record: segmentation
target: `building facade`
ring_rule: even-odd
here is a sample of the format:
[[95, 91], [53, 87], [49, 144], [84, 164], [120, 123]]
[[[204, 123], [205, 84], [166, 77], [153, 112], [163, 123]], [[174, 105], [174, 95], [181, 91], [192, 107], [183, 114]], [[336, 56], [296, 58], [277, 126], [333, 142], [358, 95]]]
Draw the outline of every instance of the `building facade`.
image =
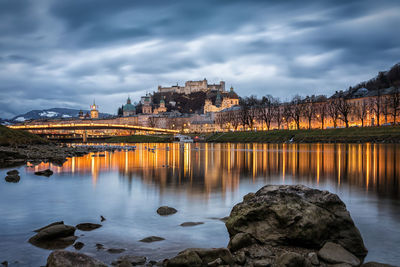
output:
[[161, 93], [174, 93], [185, 94], [189, 94], [197, 92], [204, 92], [216, 90], [215, 91], [225, 92], [225, 82], [221, 80], [219, 84], [208, 84], [207, 78], [201, 81], [187, 81], [185, 82], [185, 86], [180, 86], [177, 84], [176, 86], [166, 87], [158, 86], [158, 92]]

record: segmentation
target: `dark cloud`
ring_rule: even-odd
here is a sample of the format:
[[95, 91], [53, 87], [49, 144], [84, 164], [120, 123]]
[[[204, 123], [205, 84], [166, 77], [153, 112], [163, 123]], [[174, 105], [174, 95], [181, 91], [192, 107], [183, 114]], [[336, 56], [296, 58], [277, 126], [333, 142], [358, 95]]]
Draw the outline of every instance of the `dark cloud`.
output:
[[171, 1], [159, 0], [143, 1], [121, 0], [53, 1], [16, 0], [0, 2], [0, 117], [9, 117], [28, 110], [55, 107], [86, 108], [94, 97], [105, 112], [114, 112], [129, 94], [137, 97], [147, 91], [155, 90], [158, 84], [168, 85], [207, 77], [212, 83], [223, 79], [242, 95], [255, 94], [259, 95], [272, 94], [284, 99], [296, 94], [328, 94], [373, 77], [378, 71], [387, 69], [399, 61], [400, 39], [397, 28], [400, 23], [400, 4], [396, 1], [372, 1], [368, 0], [350, 1], [303, 1], [257, 0], [241, 1], [237, 0]]

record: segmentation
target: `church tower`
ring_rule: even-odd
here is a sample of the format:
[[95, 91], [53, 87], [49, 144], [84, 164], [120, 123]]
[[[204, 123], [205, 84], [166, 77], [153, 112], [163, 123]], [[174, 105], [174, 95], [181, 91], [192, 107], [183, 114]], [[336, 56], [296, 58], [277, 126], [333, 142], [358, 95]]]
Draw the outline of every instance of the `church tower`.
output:
[[95, 103], [95, 99], [93, 102], [93, 105], [90, 106], [90, 115], [92, 119], [96, 119], [99, 118], [99, 114], [98, 107]]

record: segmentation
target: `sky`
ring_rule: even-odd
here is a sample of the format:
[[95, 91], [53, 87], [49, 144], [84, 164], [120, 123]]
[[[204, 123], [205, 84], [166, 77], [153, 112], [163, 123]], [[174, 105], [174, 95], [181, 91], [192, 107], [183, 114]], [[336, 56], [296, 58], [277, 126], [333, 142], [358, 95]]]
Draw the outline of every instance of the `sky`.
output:
[[286, 101], [295, 95], [330, 94], [374, 77], [378, 71], [386, 70], [400, 61], [400, 1], [338, 0], [327, 1], [229, 0], [174, 1], [170, 0], [75, 0], [61, 1], [39, 0], [0, 1], [0, 118], [9, 118], [33, 109], [44, 109], [56, 107], [88, 109], [94, 98], [100, 107], [100, 111], [115, 114], [118, 107], [125, 103], [128, 95], [136, 102], [143, 93], [157, 91], [157, 86], [183, 85], [185, 81], [208, 79], [209, 83], [218, 83], [223, 80], [241, 96], [270, 94]]

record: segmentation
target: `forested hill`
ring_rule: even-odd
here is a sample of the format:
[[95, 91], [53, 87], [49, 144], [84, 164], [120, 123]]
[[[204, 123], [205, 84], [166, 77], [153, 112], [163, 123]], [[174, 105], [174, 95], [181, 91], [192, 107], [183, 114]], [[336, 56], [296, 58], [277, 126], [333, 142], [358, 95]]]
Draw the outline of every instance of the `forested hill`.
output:
[[362, 82], [353, 87], [350, 87], [348, 91], [352, 92], [356, 91], [361, 88], [365, 88], [369, 90], [369, 91], [373, 91], [381, 89], [387, 89], [385, 88], [395, 87], [399, 88], [400, 86], [400, 63], [395, 64], [390, 70], [386, 71], [383, 71], [379, 72], [377, 76], [367, 81], [363, 82]]

